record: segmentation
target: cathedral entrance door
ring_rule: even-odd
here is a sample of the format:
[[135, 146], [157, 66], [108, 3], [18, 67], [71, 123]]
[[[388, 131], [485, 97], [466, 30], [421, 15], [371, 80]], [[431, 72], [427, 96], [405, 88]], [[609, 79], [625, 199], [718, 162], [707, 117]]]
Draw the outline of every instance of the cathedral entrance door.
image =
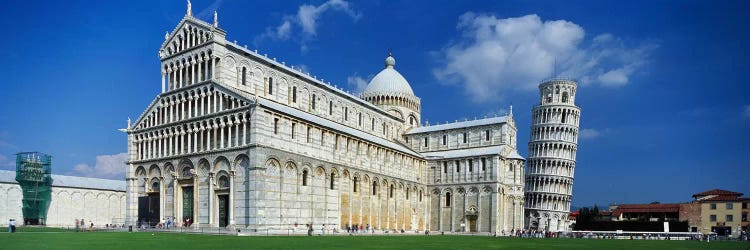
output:
[[159, 214], [160, 216], [160, 194], [158, 193], [152, 193], [148, 195], [148, 215], [149, 225], [152, 226], [156, 226], [160, 221]]
[[477, 232], [477, 216], [468, 216], [469, 232]]
[[[189, 187], [184, 187], [182, 188], [183, 192], [183, 196], [182, 205], [183, 209], [182, 213], [183, 215], [182, 222], [184, 226], [190, 226], [190, 224], [194, 223], [193, 212], [193, 206], [194, 198], [193, 187], [191, 186]], [[188, 222], [188, 218], [189, 220], [189, 224], [187, 224]]]
[[229, 203], [229, 196], [227, 195], [218, 195], [218, 203], [219, 223], [219, 227], [225, 227], [228, 225]]

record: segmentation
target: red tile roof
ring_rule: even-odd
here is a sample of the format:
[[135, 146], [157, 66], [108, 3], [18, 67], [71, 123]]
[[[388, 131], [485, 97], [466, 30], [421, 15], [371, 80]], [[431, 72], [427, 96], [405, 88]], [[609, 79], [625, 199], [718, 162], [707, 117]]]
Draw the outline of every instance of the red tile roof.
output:
[[680, 204], [624, 204], [619, 206], [613, 211], [612, 215], [618, 217], [624, 213], [668, 213], [672, 212], [677, 213], [679, 212]]
[[712, 189], [714, 190], [710, 190], [694, 194], [693, 197], [700, 196], [717, 195], [736, 196], [741, 196], [744, 194], [742, 193], [734, 192], [726, 190], [718, 189]]
[[701, 201], [740, 201], [747, 200], [747, 198], [742, 198], [737, 196], [729, 195], [718, 195], [716, 196], [711, 197], [707, 198], [698, 200]]

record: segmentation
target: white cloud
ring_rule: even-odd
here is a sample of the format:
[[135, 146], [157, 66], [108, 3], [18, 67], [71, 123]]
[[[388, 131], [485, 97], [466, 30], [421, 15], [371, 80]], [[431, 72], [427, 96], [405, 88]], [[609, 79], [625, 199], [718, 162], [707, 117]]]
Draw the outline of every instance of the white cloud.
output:
[[309, 35], [316, 35], [317, 21], [320, 17], [321, 14], [329, 10], [334, 10], [343, 12], [348, 15], [354, 20], [358, 20], [362, 15], [353, 10], [347, 1], [341, 0], [330, 0], [318, 6], [308, 5], [304, 5], [300, 6], [297, 15], [297, 19], [299, 23], [302, 27], [304, 32]]
[[647, 60], [649, 54], [656, 46], [650, 43], [635, 47], [628, 47], [619, 39], [610, 34], [602, 34], [593, 38], [588, 46], [584, 45], [585, 32], [583, 28], [572, 22], [564, 20], [544, 21], [537, 15], [529, 15], [520, 17], [501, 19], [491, 15], [468, 12], [460, 16], [457, 29], [463, 33], [460, 39], [433, 53], [439, 61], [439, 66], [433, 70], [434, 76], [443, 83], [464, 85], [465, 91], [476, 102], [494, 100], [507, 91], [534, 91], [540, 81], [553, 75], [577, 78], [582, 85], [595, 83], [605, 86], [622, 86], [630, 82], [630, 78]]
[[368, 85], [370, 81], [373, 76], [371, 75], [366, 78], [360, 77], [356, 72], [354, 75], [350, 76], [347, 77], [347, 84], [351, 87], [349, 88], [353, 88], [355, 93], [362, 93]]
[[290, 21], [286, 20], [283, 23], [276, 28], [276, 33], [277, 37], [283, 40], [288, 39], [289, 36], [291, 31], [291, 25]]
[[342, 0], [329, 0], [317, 6], [305, 4], [300, 6], [296, 15], [285, 15], [280, 25], [267, 28], [265, 33], [259, 36], [255, 41], [256, 44], [267, 38], [284, 41], [293, 38], [292, 34], [302, 34], [298, 37], [300, 44], [300, 49], [304, 52], [308, 47], [306, 43], [316, 36], [320, 18], [325, 13], [331, 11], [343, 12], [355, 22], [361, 18], [362, 14], [353, 9], [349, 2]]
[[300, 70], [304, 73], [311, 72], [311, 68], [308, 65], [304, 64], [298, 64], [294, 66], [294, 68]]
[[625, 69], [621, 68], [622, 69], [617, 69], [608, 71], [608, 72], [598, 76], [598, 80], [604, 85], [615, 86], [619, 86], [624, 85], [628, 83], [628, 76], [631, 72], [626, 71]]
[[750, 119], [750, 105], [746, 105], [744, 108], [743, 114], [744, 118], [746, 118]]
[[219, 9], [222, 4], [225, 1], [217, 0], [213, 2], [213, 3], [199, 11], [195, 12], [195, 16], [201, 19], [205, 20], [209, 20], [213, 21], [213, 12]]
[[581, 129], [579, 133], [579, 138], [582, 139], [591, 139], [599, 137], [602, 133], [599, 131], [595, 129]]
[[100, 155], [96, 157], [96, 164], [92, 167], [87, 164], [82, 163], [75, 166], [70, 174], [80, 176], [101, 178], [114, 179], [124, 179], [126, 167], [125, 161], [129, 160], [127, 153], [119, 153], [121, 154], [107, 155]]

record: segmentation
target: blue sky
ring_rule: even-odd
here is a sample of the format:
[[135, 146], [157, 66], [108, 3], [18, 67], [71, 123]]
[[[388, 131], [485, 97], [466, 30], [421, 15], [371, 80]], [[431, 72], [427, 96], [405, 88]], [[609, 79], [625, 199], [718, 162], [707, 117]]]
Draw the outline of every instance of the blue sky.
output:
[[[748, 28], [750, 4], [743, 1], [617, 1], [613, 2], [575, 1], [568, 3], [549, 1], [362, 1], [219, 1], [196, 1], [192, 3], [194, 15], [209, 21], [215, 8], [219, 13], [219, 26], [227, 31], [228, 40], [241, 43], [355, 92], [382, 68], [387, 51], [393, 51], [397, 69], [408, 79], [417, 95], [422, 98], [423, 118], [432, 124], [505, 113], [512, 102], [518, 125], [519, 153], [527, 155], [531, 107], [538, 102], [536, 83], [555, 74], [581, 79], [576, 103], [583, 108], [573, 205], [689, 201], [691, 194], [717, 187], [750, 194], [748, 157], [750, 153], [750, 89], [747, 79], [750, 65], [744, 58], [750, 53]], [[185, 1], [118, 1], [12, 1], [3, 4], [0, 21], [5, 24], [5, 39], [0, 39], [0, 72], [4, 77], [0, 97], [0, 169], [12, 169], [16, 151], [41, 151], [54, 156], [54, 173], [116, 178], [122, 176], [126, 137], [116, 129], [125, 127], [127, 117], [137, 118], [161, 89], [157, 52], [166, 32], [172, 30], [185, 13]]]

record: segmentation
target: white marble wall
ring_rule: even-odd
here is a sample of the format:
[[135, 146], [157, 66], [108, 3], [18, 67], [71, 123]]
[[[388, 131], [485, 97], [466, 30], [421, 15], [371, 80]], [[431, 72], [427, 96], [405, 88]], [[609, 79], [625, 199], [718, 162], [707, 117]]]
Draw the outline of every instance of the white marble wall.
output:
[[[84, 219], [87, 225], [93, 222], [97, 226], [102, 226], [113, 223], [120, 224], [124, 223], [125, 211], [125, 191], [98, 190], [78, 188], [56, 187], [52, 187], [52, 193], [50, 206], [48, 210], [46, 225], [51, 226], [74, 226], [75, 219]], [[8, 223], [8, 219], [13, 218], [22, 223], [22, 199], [21, 188], [18, 184], [12, 183], [1, 183], [0, 189], [0, 224], [4, 225]]]

